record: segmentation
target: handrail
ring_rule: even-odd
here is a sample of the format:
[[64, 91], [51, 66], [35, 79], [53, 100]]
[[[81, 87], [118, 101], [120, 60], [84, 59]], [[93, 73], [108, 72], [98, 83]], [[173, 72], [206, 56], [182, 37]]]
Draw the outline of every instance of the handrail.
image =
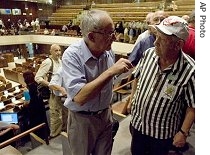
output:
[[135, 80], [132, 80], [118, 87], [113, 89], [113, 92], [117, 91], [130, 84]]
[[[16, 141], [21, 138], [31, 133], [32, 132], [37, 130], [41, 128], [47, 126], [45, 125], [47, 124], [44, 123], [40, 124], [28, 130], [13, 137], [1, 143], [0, 144], [0, 149], [6, 146], [15, 141]], [[49, 144], [49, 140], [47, 136], [46, 137], [45, 141], [48, 146]]]

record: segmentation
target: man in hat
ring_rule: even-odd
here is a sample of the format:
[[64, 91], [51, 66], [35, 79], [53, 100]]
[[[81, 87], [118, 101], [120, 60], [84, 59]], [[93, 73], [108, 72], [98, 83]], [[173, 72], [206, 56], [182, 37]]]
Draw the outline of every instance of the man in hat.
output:
[[[155, 47], [149, 48], [143, 55], [138, 64], [134, 74], [135, 78], [134, 86], [132, 91], [136, 93], [132, 96], [131, 115], [131, 122], [130, 127], [132, 136], [131, 149], [132, 155], [167, 155], [172, 144], [177, 147], [183, 147], [185, 143], [191, 127], [194, 121], [195, 115], [195, 71], [194, 60], [192, 59], [181, 50], [184, 43], [188, 36], [188, 26], [185, 20], [176, 16], [170, 16], [165, 19], [158, 25], [151, 25], [150, 27], [154, 29], [156, 33], [156, 39], [154, 43]], [[185, 113], [184, 120], [182, 120], [183, 116]]]

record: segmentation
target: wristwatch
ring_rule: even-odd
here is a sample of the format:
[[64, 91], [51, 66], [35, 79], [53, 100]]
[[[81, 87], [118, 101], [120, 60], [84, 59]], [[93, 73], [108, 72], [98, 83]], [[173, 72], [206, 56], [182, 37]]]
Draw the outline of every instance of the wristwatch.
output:
[[189, 132], [185, 133], [187, 132], [184, 132], [181, 128], [179, 131], [186, 137], [190, 136], [189, 135]]

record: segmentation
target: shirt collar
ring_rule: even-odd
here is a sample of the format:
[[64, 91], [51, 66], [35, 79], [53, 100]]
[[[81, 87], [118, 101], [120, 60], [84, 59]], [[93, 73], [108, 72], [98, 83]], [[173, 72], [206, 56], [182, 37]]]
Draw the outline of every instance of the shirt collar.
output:
[[81, 44], [81, 50], [84, 51], [85, 51], [84, 54], [84, 59], [86, 63], [90, 58], [96, 59], [94, 60], [102, 59], [108, 56], [108, 51], [105, 51], [100, 57], [100, 58], [95, 57], [91, 52], [87, 46], [84, 40], [85, 39], [82, 39]]
[[[176, 70], [179, 70], [184, 64], [184, 55], [182, 51], [180, 51], [180, 53], [179, 57], [175, 63], [166, 68], [163, 72], [165, 72], [166, 70], [166, 72], [170, 70], [172, 70], [172, 72], [176, 72]], [[153, 57], [155, 63], [159, 66], [158, 63], [159, 55], [158, 57], [155, 53]]]

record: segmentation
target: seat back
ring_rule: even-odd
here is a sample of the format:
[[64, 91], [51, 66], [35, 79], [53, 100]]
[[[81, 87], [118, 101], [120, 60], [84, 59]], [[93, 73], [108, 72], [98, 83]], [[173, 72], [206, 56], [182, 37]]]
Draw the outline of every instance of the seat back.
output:
[[6, 88], [4, 89], [8, 89], [12, 88], [12, 83], [11, 82], [7, 82], [6, 84]]
[[6, 79], [2, 76], [0, 76], [0, 81], [4, 84], [6, 84]]
[[5, 89], [5, 85], [4, 84], [0, 84], [0, 92], [4, 91]]

